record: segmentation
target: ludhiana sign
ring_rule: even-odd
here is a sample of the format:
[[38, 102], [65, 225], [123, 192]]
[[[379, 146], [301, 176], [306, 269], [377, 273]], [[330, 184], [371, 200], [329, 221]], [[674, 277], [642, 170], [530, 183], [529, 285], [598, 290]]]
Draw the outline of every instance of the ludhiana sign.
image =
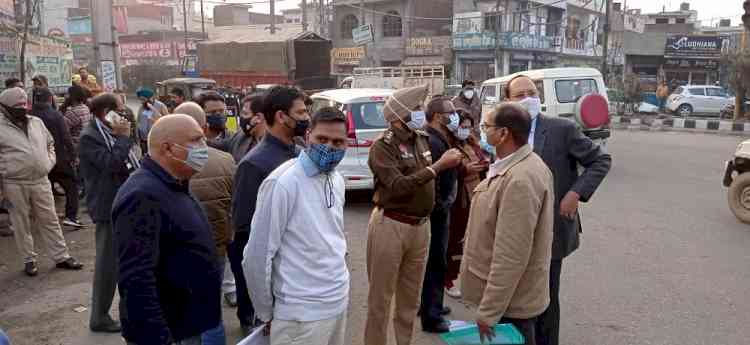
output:
[[716, 58], [720, 57], [722, 52], [729, 48], [729, 36], [713, 36], [691, 35], [668, 35], [665, 48], [665, 57], [703, 57]]

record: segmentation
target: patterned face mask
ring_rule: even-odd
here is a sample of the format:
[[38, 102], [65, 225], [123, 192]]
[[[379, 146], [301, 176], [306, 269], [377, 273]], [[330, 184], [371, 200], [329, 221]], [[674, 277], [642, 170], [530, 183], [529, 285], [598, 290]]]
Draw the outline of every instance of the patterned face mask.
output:
[[307, 154], [311, 161], [315, 163], [318, 168], [323, 172], [327, 173], [333, 170], [344, 158], [346, 150], [334, 148], [324, 144], [311, 144], [307, 149]]

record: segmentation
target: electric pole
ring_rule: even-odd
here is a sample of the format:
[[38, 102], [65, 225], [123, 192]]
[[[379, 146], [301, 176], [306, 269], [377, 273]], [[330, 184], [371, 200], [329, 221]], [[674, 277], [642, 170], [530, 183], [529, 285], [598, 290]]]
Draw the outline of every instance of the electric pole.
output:
[[188, 19], [187, 4], [187, 0], [183, 0], [183, 10], [184, 34], [184, 38], [185, 52], [187, 52], [189, 44], [188, 39]]
[[275, 24], [276, 17], [275, 16], [275, 0], [270, 0], [270, 5], [269, 3], [270, 11], [270, 32], [271, 34], [275, 34], [276, 29]]
[[326, 35], [325, 34], [324, 26], [325, 10], [325, 5], [324, 0], [319, 0], [319, 34], [322, 36]]
[[308, 18], [307, 13], [307, 4], [306, 0], [302, 0], [301, 2], [302, 12], [302, 23], [303, 31], [307, 31], [308, 30], [308, 26], [307, 19]]
[[608, 80], [608, 56], [609, 36], [611, 28], [610, 22], [611, 8], [611, 0], [606, 0], [605, 7], [606, 5], [605, 14], [605, 21], [603, 29], [604, 31], [603, 46], [602, 50], [603, 58], [601, 72], [606, 83]]
[[[201, 12], [201, 22], [202, 34], [204, 39], [207, 39], [207, 35], [205, 27], [205, 23], [204, 8], [203, 0], [200, 0], [200, 5], [201, 9], [200, 14]], [[186, 48], [186, 53], [187, 51], [187, 46]]]
[[[501, 27], [500, 12], [501, 0], [497, 0], [496, 2], [494, 14], [494, 27], [495, 53], [495, 76], [497, 77], [501, 75], [499, 62], [501, 58], [500, 41], [499, 37], [500, 35]], [[509, 7], [505, 7], [505, 12], [507, 13]], [[462, 79], [468, 79], [467, 77]]]
[[121, 84], [121, 75], [119, 69], [119, 54], [117, 54], [118, 45], [113, 23], [113, 0], [107, 0], [103, 1], [90, 1], [90, 16], [92, 24], [92, 34], [93, 38], [96, 67], [103, 87], [109, 92], [120, 88]]

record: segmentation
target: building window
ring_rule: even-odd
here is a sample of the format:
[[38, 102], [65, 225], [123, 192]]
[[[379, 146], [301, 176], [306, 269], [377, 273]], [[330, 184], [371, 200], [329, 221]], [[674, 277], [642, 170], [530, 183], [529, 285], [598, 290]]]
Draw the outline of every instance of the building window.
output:
[[686, 22], [685, 18], [676, 18], [676, 23], [678, 24], [682, 24], [686, 23]]
[[388, 14], [383, 17], [382, 26], [383, 24], [383, 37], [402, 37], [402, 20], [398, 12], [394, 11], [389, 11]]
[[489, 13], [484, 13], [484, 31], [495, 31], [497, 27], [499, 30], [497, 31], [503, 31], [502, 24], [502, 13], [497, 12], [493, 12]]
[[359, 26], [358, 19], [355, 15], [349, 14], [344, 17], [341, 22], [341, 34], [343, 39], [353, 39], [352, 33], [353, 29]]
[[667, 24], [669, 23], [669, 19], [667, 18], [656, 18], [655, 21], [656, 24]]

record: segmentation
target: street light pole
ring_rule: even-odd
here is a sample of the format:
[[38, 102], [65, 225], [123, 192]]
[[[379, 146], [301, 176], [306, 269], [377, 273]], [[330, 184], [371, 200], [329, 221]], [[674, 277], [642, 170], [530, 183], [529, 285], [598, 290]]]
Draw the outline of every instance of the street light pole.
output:
[[184, 42], [185, 52], [187, 52], [189, 43], [188, 42], [188, 21], [187, 4], [187, 0], [183, 0], [183, 12], [184, 32]]
[[606, 0], [605, 7], [606, 5], [605, 16], [603, 46], [602, 50], [603, 58], [601, 72], [605, 82], [608, 81], [608, 56], [609, 36], [611, 27], [610, 23], [610, 19], [611, 11], [610, 13], [611, 4], [611, 0]]
[[[201, 14], [201, 22], [202, 34], [204, 39], [207, 39], [206, 29], [205, 28], [205, 24], [204, 7], [203, 0], [200, 0]], [[186, 46], [186, 50], [187, 52], [187, 48]]]

